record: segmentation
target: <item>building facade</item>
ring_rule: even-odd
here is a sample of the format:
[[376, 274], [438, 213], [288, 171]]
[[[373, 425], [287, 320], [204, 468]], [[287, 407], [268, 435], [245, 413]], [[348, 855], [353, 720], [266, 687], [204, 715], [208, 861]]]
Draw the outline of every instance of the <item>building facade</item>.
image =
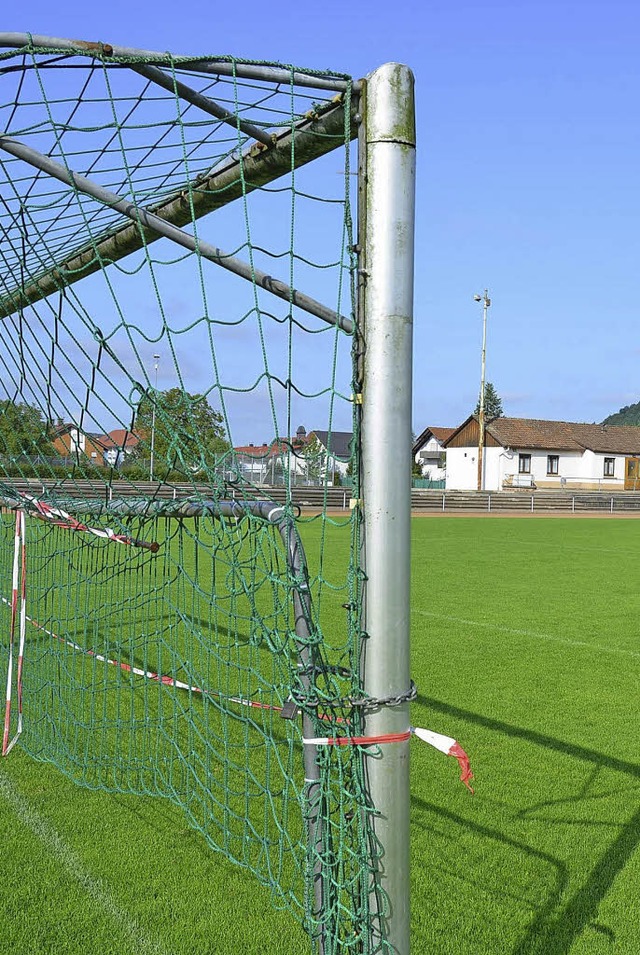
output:
[[447, 439], [453, 434], [456, 429], [452, 428], [430, 426], [426, 428], [415, 441], [412, 448], [412, 454], [415, 461], [420, 465], [423, 477], [435, 481], [444, 480], [446, 473], [446, 453], [444, 445]]
[[104, 436], [85, 433], [72, 423], [60, 423], [54, 427], [55, 436], [51, 442], [57, 454], [62, 458], [74, 458], [78, 461], [82, 461], [86, 458], [92, 461], [97, 466], [105, 466], [105, 453]]
[[[628, 489], [640, 490], [640, 427], [630, 426], [620, 427], [592, 424], [500, 417], [486, 423], [483, 456], [482, 489], [494, 491], [518, 488], [617, 491]], [[454, 490], [477, 490], [479, 425], [477, 416], [470, 416], [445, 442], [447, 457], [446, 489]]]

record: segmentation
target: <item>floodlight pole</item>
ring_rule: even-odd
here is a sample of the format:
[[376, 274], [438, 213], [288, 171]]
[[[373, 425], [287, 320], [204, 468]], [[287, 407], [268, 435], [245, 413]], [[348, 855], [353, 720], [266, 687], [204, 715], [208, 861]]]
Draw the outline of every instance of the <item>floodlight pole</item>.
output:
[[483, 328], [481, 362], [481, 381], [479, 401], [479, 416], [478, 459], [477, 486], [478, 491], [483, 490], [484, 480], [484, 476], [483, 472], [484, 466], [483, 458], [484, 454], [485, 434], [485, 382], [486, 360], [486, 341], [487, 315], [488, 307], [492, 304], [486, 288], [483, 296], [475, 295], [474, 300], [483, 302]]
[[[364, 653], [362, 673], [365, 695], [375, 700], [394, 699], [395, 706], [384, 703], [365, 708], [365, 735], [406, 732], [409, 727], [410, 673], [409, 669], [412, 359], [415, 152], [414, 77], [408, 67], [390, 62], [370, 74], [365, 85], [364, 129], [360, 141], [360, 245], [359, 352], [365, 351], [362, 369], [361, 456], [362, 532]], [[365, 748], [364, 762], [372, 809], [370, 816], [373, 874], [370, 880], [371, 950], [406, 955], [409, 950], [409, 746], [408, 741]]]
[[157, 389], [158, 377], [158, 363], [160, 358], [160, 354], [154, 354], [153, 358], [154, 360], [155, 379], [154, 392], [154, 397], [152, 407], [151, 441], [150, 448], [150, 481], [153, 481], [154, 469], [155, 428], [156, 416]]

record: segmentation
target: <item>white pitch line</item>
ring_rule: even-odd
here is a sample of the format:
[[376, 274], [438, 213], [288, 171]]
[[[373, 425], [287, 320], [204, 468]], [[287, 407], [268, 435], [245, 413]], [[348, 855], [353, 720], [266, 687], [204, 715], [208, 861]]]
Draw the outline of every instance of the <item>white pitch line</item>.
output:
[[91, 874], [78, 855], [63, 839], [53, 826], [37, 812], [17, 789], [4, 772], [0, 770], [0, 797], [5, 800], [23, 825], [35, 835], [58, 862], [81, 886], [94, 902], [98, 904], [124, 933], [128, 935], [134, 950], [141, 955], [171, 955], [160, 941], [151, 939], [135, 919], [119, 905], [105, 884]]
[[418, 610], [413, 610], [413, 613], [466, 626], [482, 628], [529, 638], [558, 643], [568, 646], [588, 649], [593, 651], [617, 655], [627, 656], [640, 659], [640, 652], [596, 644], [585, 641], [572, 640], [554, 635], [528, 630], [508, 627], [503, 625], [487, 622], [472, 620], [430, 611]]

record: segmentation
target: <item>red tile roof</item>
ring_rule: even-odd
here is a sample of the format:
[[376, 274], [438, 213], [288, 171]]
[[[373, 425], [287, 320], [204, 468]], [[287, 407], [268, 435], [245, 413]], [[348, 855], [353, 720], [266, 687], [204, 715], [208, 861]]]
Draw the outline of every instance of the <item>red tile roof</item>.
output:
[[285, 438], [273, 440], [269, 445], [265, 444], [257, 446], [253, 445], [233, 447], [236, 454], [242, 454], [257, 457], [286, 454], [290, 452], [296, 453], [300, 453], [309, 440], [306, 436], [302, 439], [297, 435], [288, 440]]
[[251, 445], [234, 447], [234, 453], [241, 454], [257, 457], [265, 457], [269, 455], [270, 449], [268, 445], [264, 444], [260, 446]]
[[100, 436], [100, 440], [106, 449], [110, 449], [114, 448], [131, 450], [136, 447], [140, 440], [138, 436], [127, 430], [123, 429], [115, 429], [105, 435]]
[[412, 456], [415, 456], [424, 446], [428, 441], [432, 434], [442, 445], [457, 429], [453, 428], [431, 426], [427, 428], [418, 436], [413, 445], [412, 450]]
[[640, 454], [640, 426], [616, 426], [535, 419], [525, 419], [501, 417], [491, 420], [485, 428], [502, 446], [522, 449], [565, 450], [581, 452], [586, 449], [596, 452], [618, 454]]
[[432, 427], [428, 430], [442, 443], [454, 432], [455, 428], [439, 427]]

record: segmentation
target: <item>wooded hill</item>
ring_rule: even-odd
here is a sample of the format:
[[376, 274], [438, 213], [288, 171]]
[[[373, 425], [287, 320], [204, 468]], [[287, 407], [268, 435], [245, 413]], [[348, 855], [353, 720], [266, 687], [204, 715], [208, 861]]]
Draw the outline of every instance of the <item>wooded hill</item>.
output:
[[612, 414], [603, 420], [601, 424], [618, 426], [629, 425], [635, 425], [640, 426], [640, 400], [639, 402], [623, 407], [617, 412]]

